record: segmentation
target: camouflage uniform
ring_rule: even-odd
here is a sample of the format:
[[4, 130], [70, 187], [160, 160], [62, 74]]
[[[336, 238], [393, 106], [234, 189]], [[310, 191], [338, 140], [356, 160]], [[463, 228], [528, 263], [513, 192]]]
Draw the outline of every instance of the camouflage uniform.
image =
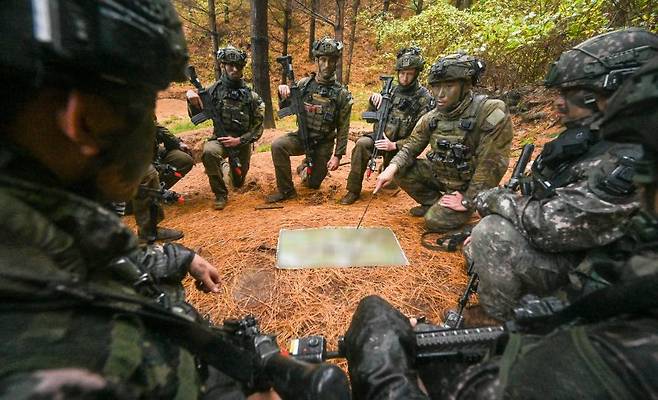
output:
[[[0, 149], [0, 214], [3, 224], [0, 233], [0, 378], [0, 398], [17, 399], [56, 398], [195, 399], [201, 394], [201, 378], [195, 357], [175, 342], [170, 331], [153, 328], [139, 312], [147, 309], [190, 321], [199, 316], [184, 300], [181, 283], [195, 253], [177, 244], [138, 248], [136, 236], [112, 213], [90, 199], [121, 197], [120, 191], [132, 186], [148, 162], [143, 149], [148, 149], [155, 128], [150, 120], [157, 92], [165, 89], [172, 80], [184, 80], [188, 55], [181, 25], [171, 2], [164, 0], [144, 2], [71, 2], [67, 3], [11, 1], [0, 6], [0, 64], [2, 88], [30, 87], [29, 95], [16, 97], [19, 106], [0, 110], [4, 141]], [[48, 97], [55, 86], [58, 97], [81, 95], [78, 99], [90, 95], [111, 107], [126, 124], [125, 130], [99, 134], [99, 154], [71, 183], [60, 175], [62, 168], [44, 163], [32, 144], [21, 141], [28, 134], [17, 128], [15, 120], [22, 119], [36, 97]], [[63, 143], [60, 127], [48, 126], [55, 114], [43, 116], [37, 121], [45, 136]], [[74, 369], [80, 372], [65, 385], [44, 379]], [[120, 180], [105, 192], [99, 171], [119, 171], [109, 177]], [[111, 124], [91, 128], [94, 135]], [[56, 155], [62, 158], [73, 156], [73, 151]], [[64, 99], [47, 104], [66, 104]]]
[[[396, 143], [396, 150], [382, 152], [383, 162], [383, 169], [387, 166], [400, 149], [406, 144], [413, 129], [420, 118], [434, 107], [432, 95], [426, 88], [419, 84], [417, 76], [412, 83], [407, 86], [398, 85], [394, 87], [391, 97], [391, 109], [384, 131], [385, 136], [391, 141]], [[374, 134], [378, 128], [375, 122], [372, 134], [362, 136], [357, 141], [351, 156], [351, 168], [347, 181], [347, 191], [358, 194], [361, 192], [363, 177], [374, 147]], [[400, 50], [395, 70], [415, 68], [420, 74], [424, 62], [415, 48]], [[376, 111], [374, 105], [370, 102], [368, 111]]]
[[[569, 283], [569, 275], [582, 260], [586, 251], [610, 244], [622, 236], [625, 223], [639, 206], [632, 179], [635, 169], [635, 161], [641, 157], [641, 147], [633, 144], [617, 144], [599, 140], [596, 128], [600, 114], [594, 113], [591, 117], [573, 123], [554, 140], [546, 145], [533, 164], [531, 176], [532, 192], [522, 196], [503, 188], [495, 188], [482, 193], [476, 200], [477, 210], [483, 218], [473, 230], [466, 255], [479, 277], [478, 298], [487, 313], [499, 319], [510, 318], [511, 308], [526, 292], [544, 296]], [[576, 47], [612, 59], [620, 55], [631, 54], [628, 47], [642, 47], [642, 41], [653, 42], [658, 52], [658, 38], [643, 31], [618, 31], [591, 39]], [[548, 86], [570, 87], [582, 83], [582, 79], [577, 80], [579, 67], [567, 63], [592, 63], [593, 58], [576, 49], [564, 54], [554, 68], [560, 71], [549, 73]], [[647, 59], [641, 50], [638, 58], [627, 60], [617, 68], [636, 67]], [[594, 76], [586, 79], [603, 81], [603, 77]], [[620, 41], [626, 36], [626, 42]]]
[[[405, 145], [390, 162], [399, 168], [395, 179], [406, 192], [419, 203], [430, 208], [424, 216], [427, 229], [433, 231], [444, 231], [456, 228], [464, 224], [470, 219], [473, 210], [470, 206], [464, 213], [441, 206], [438, 202], [443, 195], [456, 191], [461, 192], [467, 202], [471, 200], [481, 191], [496, 186], [507, 169], [509, 152], [513, 135], [511, 119], [504, 103], [469, 91], [455, 109], [447, 113], [435, 109], [422, 116]], [[441, 69], [442, 63], [466, 63], [477, 62], [462, 55], [445, 57], [433, 65], [432, 70], [437, 71]], [[431, 148], [426, 159], [416, 159], [429, 144]], [[457, 79], [450, 75], [437, 77], [435, 81]]]
[[593, 265], [604, 276], [608, 277], [612, 285], [579, 301], [557, 315], [560, 319], [547, 322], [553, 326], [539, 322], [535, 334], [512, 332], [502, 354], [471, 366], [444, 361], [438, 365], [413, 364], [415, 339], [407, 318], [380, 299], [369, 297], [360, 302], [345, 339], [349, 369], [355, 396], [364, 400], [375, 400], [384, 398], [427, 399], [427, 395], [417, 386], [418, 369], [431, 398], [446, 399], [645, 399], [658, 397], [658, 382], [655, 378], [656, 358], [658, 351], [658, 310], [656, 302], [658, 295], [658, 200], [655, 189], [658, 184], [658, 141], [655, 133], [658, 128], [658, 57], [620, 89], [608, 108], [609, 114], [602, 126], [603, 137], [622, 142], [642, 142], [645, 150], [642, 162], [644, 171], [635, 176], [648, 195], [642, 213], [634, 217], [624, 238], [613, 246], [594, 250], [598, 254]]
[[[227, 151], [221, 143], [215, 138], [209, 139], [203, 146], [202, 161], [209, 179], [210, 187], [216, 198], [226, 200], [228, 196], [224, 173], [229, 170], [232, 185], [237, 188], [244, 184], [249, 168], [253, 144], [263, 135], [264, 103], [258, 94], [241, 79], [237, 82], [233, 81], [224, 73], [220, 79], [208, 88], [213, 101], [213, 105], [221, 117], [227, 136], [239, 137], [238, 156], [241, 164], [240, 175], [232, 168], [222, 168], [228, 155]], [[233, 64], [243, 67], [246, 63], [246, 54], [230, 46], [218, 52], [219, 62]], [[192, 104], [188, 103], [191, 116], [199, 112]], [[224, 54], [230, 56], [238, 52], [243, 56], [235, 58], [224, 59]], [[219, 135], [219, 127], [215, 127], [215, 135]]]
[[[350, 92], [333, 77], [327, 80], [322, 80], [314, 75], [302, 79], [297, 83], [300, 88], [306, 108], [305, 116], [309, 137], [313, 144], [313, 169], [304, 184], [313, 189], [318, 189], [328, 172], [327, 165], [332, 156], [342, 157], [346, 152], [351, 110], [353, 102]], [[290, 156], [301, 155], [305, 154], [304, 146], [296, 131], [275, 139], [271, 147], [272, 158], [275, 170], [278, 193], [283, 195], [284, 199], [291, 196], [295, 191], [291, 171]], [[332, 49], [337, 55], [342, 48], [342, 44], [326, 38], [321, 41], [316, 42], [316, 49], [326, 41], [335, 47], [335, 43], [339, 43], [339, 50]], [[326, 53], [313, 50], [316, 57]], [[281, 107], [286, 107], [288, 100], [281, 103]]]
[[[148, 188], [158, 190], [162, 187], [166, 190], [170, 188], [191, 170], [194, 164], [194, 159], [188, 154], [180, 149], [180, 145], [181, 141], [166, 128], [156, 123], [155, 164], [150, 166], [141, 183]], [[141, 233], [145, 231], [151, 225], [150, 209], [150, 200], [136, 197], [132, 202], [136, 223]], [[158, 211], [156, 224], [164, 219], [164, 211], [161, 204], [157, 204]], [[169, 166], [174, 167], [181, 177], [167, 170]]]

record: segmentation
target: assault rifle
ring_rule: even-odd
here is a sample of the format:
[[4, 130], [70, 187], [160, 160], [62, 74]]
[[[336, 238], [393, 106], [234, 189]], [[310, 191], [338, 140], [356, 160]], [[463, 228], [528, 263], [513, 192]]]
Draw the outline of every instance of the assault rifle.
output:
[[[208, 90], [204, 88], [198, 78], [194, 66], [188, 66], [187, 69], [190, 81], [197, 90], [203, 106], [202, 110], [198, 113], [192, 116], [191, 121], [195, 126], [209, 119], [213, 122], [215, 138], [228, 137], [221, 116], [214, 107], [212, 98]], [[231, 168], [236, 176], [242, 176], [242, 167], [239, 156], [239, 149], [236, 147], [225, 147]]]
[[520, 187], [523, 194], [527, 194], [527, 189], [522, 182], [522, 178], [524, 177], [525, 170], [532, 156], [534, 149], [534, 144], [525, 144], [519, 157], [516, 163], [511, 176], [508, 182], [503, 186], [506, 188], [515, 191]]
[[[476, 363], [482, 361], [488, 354], [501, 354], [507, 343], [509, 333], [532, 330], [564, 308], [565, 304], [556, 298], [552, 297], [542, 299], [532, 296], [526, 296], [522, 301], [521, 306], [514, 309], [515, 318], [504, 325], [465, 329], [455, 329], [429, 324], [422, 320], [414, 327], [415, 339], [415, 355], [417, 363], [455, 362], [466, 363]], [[343, 338], [339, 338], [337, 351], [327, 351], [325, 338], [321, 336], [311, 336], [291, 340], [290, 354], [297, 359], [309, 362], [322, 362], [328, 359], [339, 358], [344, 358], [346, 353], [346, 345]]]
[[287, 107], [281, 108], [284, 102], [280, 101], [279, 104], [280, 109], [278, 113], [279, 118], [282, 118], [293, 115], [297, 115], [298, 135], [303, 143], [305, 155], [304, 165], [306, 166], [306, 171], [309, 177], [314, 166], [313, 156], [314, 150], [314, 144], [310, 137], [306, 121], [306, 112], [301, 89], [296, 83], [292, 64], [292, 55], [277, 57], [276, 61], [280, 63], [282, 67], [283, 73], [286, 77], [290, 90], [290, 103]]
[[[369, 111], [362, 113], [362, 118], [371, 123], [378, 123], [374, 137], [374, 141], [382, 140], [384, 137], [386, 124], [388, 120], [392, 106], [391, 97], [392, 99], [392, 88], [393, 76], [381, 76], [380, 79], [383, 83], [383, 87], [381, 92], [382, 96], [382, 100], [379, 109], [376, 111]], [[380, 153], [377, 147], [374, 147], [367, 167], [367, 178], [369, 178], [376, 169], [376, 159]]]
[[477, 293], [477, 290], [479, 282], [479, 276], [473, 269], [473, 263], [470, 263], [468, 269], [469, 280], [465, 289], [462, 295], [458, 301], [459, 308], [456, 312], [453, 310], [448, 311], [442, 326], [449, 329], [460, 329], [463, 325], [463, 312], [468, 304], [471, 295]]

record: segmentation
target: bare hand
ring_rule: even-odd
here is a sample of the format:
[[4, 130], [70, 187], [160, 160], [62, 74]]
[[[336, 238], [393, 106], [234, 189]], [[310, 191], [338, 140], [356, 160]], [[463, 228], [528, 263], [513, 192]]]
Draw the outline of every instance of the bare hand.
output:
[[377, 110], [378, 109], [379, 109], [381, 105], [382, 99], [382, 95], [379, 93], [373, 93], [369, 99], [372, 105], [373, 104]]
[[203, 108], [203, 107], [201, 99], [196, 91], [191, 89], [186, 91], [186, 97], [187, 99], [194, 107], [199, 108]]
[[201, 256], [196, 253], [188, 269], [188, 271], [193, 278], [198, 282], [197, 287], [207, 293], [211, 292], [215, 293], [219, 292], [220, 277], [216, 268]]
[[288, 85], [279, 85], [278, 88], [279, 97], [282, 99], [285, 99], [289, 97], [290, 95], [290, 89]]
[[445, 195], [439, 200], [439, 204], [442, 206], [458, 212], [464, 212], [468, 210], [462, 204], [463, 196], [460, 192], [456, 191], [449, 194]]
[[390, 164], [385, 170], [380, 173], [377, 179], [375, 188], [373, 192], [373, 195], [377, 193], [382, 187], [392, 181], [398, 169], [397, 164]]
[[337, 169], [338, 169], [340, 163], [340, 159], [339, 157], [334, 155], [328, 162], [327, 164], [327, 168], [329, 171], [333, 171]]
[[230, 137], [226, 136], [228, 137], [220, 137], [217, 139], [220, 143], [226, 147], [235, 147], [239, 145], [240, 145], [240, 138], [238, 137]]
[[390, 141], [389, 139], [384, 136], [384, 138], [380, 140], [375, 141], [375, 146], [378, 150], [387, 151], [393, 151], [397, 149], [395, 142]]
[[179, 144], [179, 149], [187, 154], [191, 156], [193, 156], [192, 152], [188, 145], [185, 143], [181, 141]]
[[469, 236], [464, 240], [463, 244], [463, 248], [464, 247], [470, 244], [471, 240], [471, 236]]

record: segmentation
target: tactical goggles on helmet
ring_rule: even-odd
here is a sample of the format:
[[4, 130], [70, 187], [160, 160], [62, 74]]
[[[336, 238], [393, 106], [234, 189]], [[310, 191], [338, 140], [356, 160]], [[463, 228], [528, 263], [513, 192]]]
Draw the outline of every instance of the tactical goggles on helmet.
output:
[[235, 65], [242, 67], [246, 65], [247, 56], [246, 52], [233, 47], [227, 47], [219, 50], [217, 54], [217, 58], [221, 63]]

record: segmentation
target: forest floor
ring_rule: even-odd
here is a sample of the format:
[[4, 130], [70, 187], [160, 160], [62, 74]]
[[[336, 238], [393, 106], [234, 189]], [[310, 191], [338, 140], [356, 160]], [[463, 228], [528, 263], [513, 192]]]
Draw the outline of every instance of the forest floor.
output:
[[[344, 192], [350, 165], [343, 165], [327, 177], [319, 190], [302, 189], [298, 176], [293, 177], [300, 197], [281, 203], [284, 208], [257, 210], [257, 206], [264, 204], [264, 196], [276, 189], [269, 144], [293, 125], [287, 122], [278, 129], [267, 129], [257, 144], [245, 185], [239, 189], [231, 189], [227, 207], [221, 211], [212, 210], [213, 197], [199, 155], [204, 139], [210, 136], [210, 128], [183, 132], [179, 135], [194, 149], [198, 164], [172, 189], [185, 195], [185, 204], [165, 207], [166, 220], [160, 225], [184, 230], [185, 236], [181, 243], [199, 252], [219, 269], [222, 279], [222, 291], [217, 294], [206, 294], [196, 291], [190, 281], [186, 282], [189, 300], [218, 324], [225, 318], [254, 314], [259, 320], [263, 331], [278, 334], [280, 344], [287, 343], [289, 338], [314, 334], [325, 334], [333, 347], [337, 337], [345, 332], [359, 300], [369, 294], [381, 295], [408, 316], [424, 316], [435, 322], [440, 321], [444, 310], [454, 306], [467, 281], [462, 253], [432, 251], [420, 246], [420, 236], [424, 230], [422, 219], [412, 217], [407, 210], [417, 204], [403, 191], [385, 191], [372, 200], [362, 225], [368, 227], [391, 227], [411, 265], [402, 267], [343, 268], [280, 270], [275, 268], [277, 241], [280, 229], [356, 226], [372, 196], [376, 175], [365, 181], [361, 199], [351, 206], [342, 206], [338, 202]], [[533, 142], [539, 147], [558, 132], [557, 116], [550, 109], [551, 98], [542, 90], [532, 90], [523, 95], [527, 111], [513, 116], [515, 135], [510, 162], [510, 171], [524, 143]], [[179, 93], [158, 101], [157, 116], [160, 121], [179, 121], [188, 119], [185, 104]], [[361, 121], [352, 121], [348, 154], [341, 162], [348, 162], [354, 139], [369, 130], [370, 126]], [[300, 163], [303, 157], [293, 157], [293, 167]], [[134, 227], [133, 217], [126, 217], [126, 222]]]

